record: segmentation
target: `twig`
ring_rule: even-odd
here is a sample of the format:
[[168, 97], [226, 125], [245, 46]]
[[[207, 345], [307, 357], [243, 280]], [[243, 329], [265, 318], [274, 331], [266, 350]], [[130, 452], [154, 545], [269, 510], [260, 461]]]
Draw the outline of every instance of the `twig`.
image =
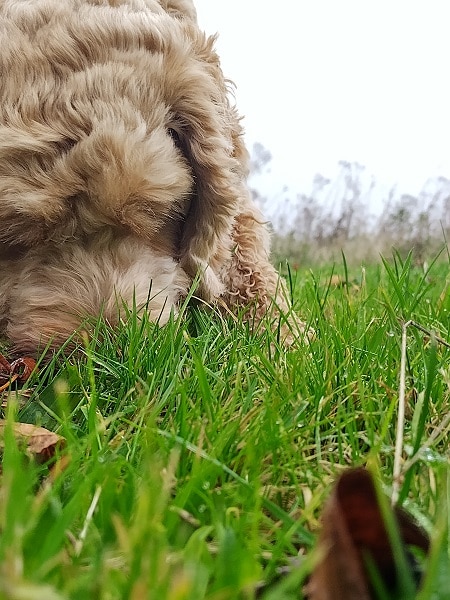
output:
[[8, 381], [2, 385], [0, 387], [0, 392], [2, 392], [12, 385], [11, 384], [19, 378], [19, 374], [15, 373], [17, 374], [12, 375]]
[[413, 320], [409, 320], [406, 324], [414, 327], [420, 331], [424, 333], [430, 337], [434, 337], [435, 341], [448, 348], [450, 348], [450, 343], [446, 341], [446, 340], [439, 336], [433, 331], [424, 327], [415, 321]]

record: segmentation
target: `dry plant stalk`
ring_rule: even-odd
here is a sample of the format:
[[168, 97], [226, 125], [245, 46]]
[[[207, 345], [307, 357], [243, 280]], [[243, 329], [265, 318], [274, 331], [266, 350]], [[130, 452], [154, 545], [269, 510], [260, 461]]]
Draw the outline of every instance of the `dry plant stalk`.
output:
[[[401, 485], [404, 474], [416, 461], [419, 453], [404, 463], [402, 461], [403, 443], [405, 420], [406, 371], [407, 331], [409, 327], [414, 327], [431, 338], [437, 343], [450, 349], [450, 344], [444, 339], [412, 319], [402, 323], [401, 356], [399, 390], [398, 414], [397, 421], [396, 438], [393, 473], [393, 482], [391, 503], [394, 507], [398, 500]], [[442, 432], [448, 424], [448, 414], [437, 429]], [[428, 439], [432, 441], [433, 435]]]
[[393, 473], [393, 484], [391, 502], [393, 506], [397, 503], [400, 489], [401, 479], [402, 456], [405, 419], [405, 400], [406, 378], [406, 357], [407, 335], [407, 328], [412, 322], [408, 321], [402, 324], [401, 358], [400, 371], [399, 394], [398, 410], [396, 438]]

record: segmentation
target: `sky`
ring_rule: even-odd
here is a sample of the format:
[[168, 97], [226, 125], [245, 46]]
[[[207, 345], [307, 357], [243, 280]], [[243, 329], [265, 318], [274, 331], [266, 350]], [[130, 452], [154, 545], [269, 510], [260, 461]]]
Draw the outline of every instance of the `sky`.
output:
[[271, 170], [266, 185], [276, 188], [286, 184], [290, 189], [305, 191], [315, 173], [332, 176], [339, 160], [358, 161], [383, 184], [397, 184], [404, 193], [417, 193], [427, 178], [436, 175], [450, 176], [450, 2], [446, 0], [293, 0], [195, 0], [200, 26], [209, 33], [219, 32], [217, 47], [225, 75], [235, 82], [237, 106], [244, 119], [247, 143], [261, 142], [272, 154]]

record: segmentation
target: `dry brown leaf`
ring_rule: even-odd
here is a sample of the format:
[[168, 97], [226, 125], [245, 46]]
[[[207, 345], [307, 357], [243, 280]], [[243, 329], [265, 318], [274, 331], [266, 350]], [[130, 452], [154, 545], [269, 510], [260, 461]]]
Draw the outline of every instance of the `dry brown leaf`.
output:
[[1, 408], [7, 408], [9, 404], [14, 404], [20, 409], [24, 407], [27, 403], [34, 392], [34, 388], [22, 388], [18, 390], [5, 390], [0, 394]]
[[[374, 600], [364, 557], [370, 556], [387, 589], [395, 589], [396, 569], [392, 548], [379, 505], [375, 488], [370, 473], [363, 469], [355, 469], [345, 472], [339, 479], [323, 514], [323, 526], [318, 545], [319, 551], [322, 556], [308, 583], [307, 590], [309, 600]], [[401, 538], [405, 546], [411, 545], [416, 546], [428, 553], [429, 541], [427, 536], [404, 510], [396, 510], [395, 514]]]
[[2, 392], [11, 386], [11, 384], [15, 381], [22, 383], [26, 382], [34, 371], [36, 370], [36, 361], [30, 357], [21, 357], [10, 363], [0, 352], [0, 392]]
[[11, 374], [13, 375], [17, 374], [20, 382], [22, 383], [28, 380], [31, 375], [36, 368], [36, 362], [34, 358], [28, 357], [22, 357], [17, 359], [11, 363]]
[[[45, 462], [54, 456], [57, 450], [63, 447], [65, 443], [64, 438], [44, 428], [30, 424], [22, 423], [14, 423], [13, 428], [14, 434], [19, 444], [24, 445], [28, 454], [39, 462]], [[0, 420], [0, 445], [3, 445], [4, 430], [6, 426], [6, 420]]]

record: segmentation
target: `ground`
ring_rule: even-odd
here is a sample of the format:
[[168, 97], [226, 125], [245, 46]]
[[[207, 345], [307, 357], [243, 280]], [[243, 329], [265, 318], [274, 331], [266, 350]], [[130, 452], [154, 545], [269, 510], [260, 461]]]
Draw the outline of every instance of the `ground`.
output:
[[400, 371], [402, 322], [412, 319], [423, 328], [407, 327], [406, 395], [399, 500], [430, 533], [433, 545], [421, 600], [449, 598], [448, 545], [450, 353], [444, 342], [449, 339], [450, 316], [449, 264], [441, 257], [425, 269], [395, 255], [387, 260], [348, 271], [345, 263], [287, 273], [296, 309], [317, 332], [314, 341], [285, 349], [270, 328], [251, 333], [245, 325], [215, 312], [187, 306], [162, 329], [131, 314], [117, 332], [99, 322], [94, 337], [78, 355], [56, 356], [27, 382], [26, 388], [4, 407], [4, 418], [44, 426], [67, 439], [56, 467], [25, 458], [7, 427], [0, 487], [0, 597], [11, 599], [136, 599], [211, 600], [258, 597], [281, 600], [301, 597], [302, 585], [311, 569], [323, 506], [335, 479], [346, 467], [373, 464], [387, 495], [392, 492]]

